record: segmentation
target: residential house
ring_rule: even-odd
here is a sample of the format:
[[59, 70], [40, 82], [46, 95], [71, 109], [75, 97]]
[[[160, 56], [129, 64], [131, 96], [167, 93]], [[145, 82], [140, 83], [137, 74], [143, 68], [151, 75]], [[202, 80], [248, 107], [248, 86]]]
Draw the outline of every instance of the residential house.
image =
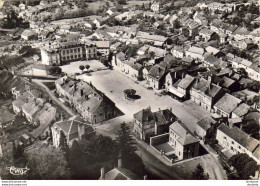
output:
[[214, 32], [214, 31], [211, 30], [207, 28], [203, 28], [203, 29], [199, 31], [199, 36], [200, 36], [206, 41], [210, 40]]
[[127, 60], [126, 59], [126, 55], [122, 52], [118, 52], [120, 53], [115, 54], [115, 56], [113, 56], [112, 61], [112, 65], [114, 69], [119, 71], [123, 71], [124, 67], [124, 65], [123, 61]]
[[196, 80], [190, 91], [190, 96], [192, 101], [193, 101], [204, 109], [211, 112], [214, 104], [216, 103], [216, 101], [220, 99], [224, 94], [224, 93], [223, 89], [219, 86], [211, 82], [211, 77], [209, 76], [208, 80], [201, 78]]
[[238, 128], [233, 126], [232, 125], [228, 126], [223, 123], [218, 127], [217, 132], [216, 139], [218, 140], [218, 144], [229, 151], [229, 152], [233, 154], [244, 153], [248, 154], [251, 157], [258, 163], [260, 163], [260, 158], [254, 155], [259, 155], [260, 148], [259, 147], [259, 141], [251, 137], [247, 134]]
[[190, 94], [190, 91], [191, 87], [195, 81], [195, 78], [187, 74], [185, 74], [187, 75], [183, 78], [179, 80], [174, 84], [171, 86], [167, 86], [166, 90], [167, 90], [171, 93], [177, 96], [178, 98], [185, 99], [189, 98]]
[[189, 47], [189, 50], [185, 52], [185, 56], [188, 57], [195, 59], [198, 59], [203, 60], [204, 56], [203, 58], [204, 51], [205, 53], [204, 49], [194, 46], [193, 45], [190, 49]]
[[22, 113], [22, 115], [25, 116], [28, 121], [34, 123], [34, 117], [37, 113], [43, 106], [45, 101], [41, 98], [35, 98], [37, 99], [29, 100], [21, 107]]
[[97, 53], [101, 54], [103, 56], [109, 57], [108, 56], [110, 53], [110, 41], [97, 41], [95, 42], [96, 46]]
[[176, 45], [171, 49], [171, 51], [172, 55], [177, 58], [183, 58], [184, 56], [184, 47]]
[[197, 126], [196, 124], [195, 134], [199, 136], [201, 140], [206, 141], [204, 140], [208, 137], [213, 137], [215, 136], [211, 136], [209, 135], [213, 135], [213, 134], [216, 129], [217, 122], [213, 119], [211, 117], [209, 118], [204, 118], [198, 121]]
[[123, 72], [128, 75], [129, 75], [129, 77], [134, 79], [135, 80], [139, 80], [143, 79], [143, 74], [141, 73], [143, 73], [142, 69], [143, 71], [143, 66], [135, 61], [137, 60], [133, 58], [131, 58], [128, 60], [123, 61], [124, 65]]
[[101, 92], [97, 90], [94, 86], [88, 83], [81, 81], [74, 80], [65, 76], [59, 79], [55, 82], [57, 94], [65, 98], [70, 105], [76, 109], [78, 113], [80, 113], [83, 118], [88, 121], [94, 124], [111, 119], [118, 116], [120, 113], [116, 107], [114, 102], [113, 102]]
[[0, 146], [0, 157], [6, 156], [5, 157], [9, 156], [13, 156], [14, 145], [13, 142], [3, 142], [5, 143], [1, 143]]
[[246, 69], [246, 71], [248, 75], [248, 77], [256, 81], [260, 81], [260, 65], [257, 63], [253, 63], [250, 67]]
[[146, 108], [148, 109], [144, 109], [134, 114], [134, 118], [133, 121], [134, 125], [133, 130], [135, 136], [140, 139], [147, 141], [151, 138], [150, 137], [162, 134], [169, 132], [169, 127], [171, 123], [177, 119], [175, 115], [169, 109], [161, 110], [160, 109], [156, 112], [152, 112], [150, 107]]
[[215, 113], [219, 115], [220, 116], [230, 118], [231, 116], [232, 111], [243, 101], [227, 93], [225, 95], [218, 100], [214, 106]]
[[94, 131], [95, 132], [92, 126], [86, 123], [82, 117], [78, 116], [74, 116], [64, 121], [59, 121], [55, 123], [54, 124], [51, 129], [52, 130], [53, 144], [54, 147], [58, 148], [60, 144], [60, 140], [61, 132], [63, 132], [66, 138], [68, 146], [71, 147], [73, 143], [73, 141], [79, 141], [86, 138], [92, 136], [90, 135], [94, 135]]
[[21, 38], [24, 40], [30, 40], [37, 39], [38, 36], [36, 32], [29, 30], [24, 30], [21, 34]]
[[160, 10], [160, 2], [155, 2], [151, 4], [151, 10], [154, 12], [159, 12]]
[[174, 123], [170, 125], [169, 138], [169, 144], [174, 148], [175, 154], [178, 158], [179, 160], [192, 158], [198, 156], [199, 154], [199, 140], [195, 138], [191, 131], [181, 122], [179, 121], [175, 121]]
[[243, 119], [244, 116], [250, 112], [251, 107], [245, 103], [243, 103], [239, 105], [232, 111], [231, 118], [239, 118]]
[[147, 32], [138, 31], [136, 35], [136, 38], [141, 40], [143, 42], [152, 42], [154, 46], [163, 47], [167, 42], [168, 38], [164, 36], [159, 35], [155, 35]]
[[153, 66], [150, 70], [147, 76], [147, 84], [153, 88], [158, 90], [164, 87], [165, 78], [167, 71], [166, 69], [158, 65]]
[[0, 108], [0, 128], [5, 128], [12, 124], [13, 123], [15, 119], [15, 115], [14, 115], [10, 112], [9, 112], [7, 108], [3, 107], [4, 108]]

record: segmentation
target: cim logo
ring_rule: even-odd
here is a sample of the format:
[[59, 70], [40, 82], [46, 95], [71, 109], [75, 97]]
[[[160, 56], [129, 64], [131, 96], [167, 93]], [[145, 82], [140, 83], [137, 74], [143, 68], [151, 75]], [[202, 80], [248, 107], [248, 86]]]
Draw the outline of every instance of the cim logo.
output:
[[12, 175], [22, 175], [26, 174], [29, 169], [30, 171], [30, 169], [26, 167], [24, 168], [17, 168], [13, 166], [9, 167], [6, 167], [7, 171], [8, 169]]

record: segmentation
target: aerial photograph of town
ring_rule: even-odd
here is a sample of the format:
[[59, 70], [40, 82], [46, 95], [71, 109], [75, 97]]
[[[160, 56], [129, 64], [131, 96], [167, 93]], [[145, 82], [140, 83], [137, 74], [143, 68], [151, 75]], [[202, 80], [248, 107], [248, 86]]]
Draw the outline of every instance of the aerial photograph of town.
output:
[[243, 180], [252, 181], [259, 180], [260, 156], [259, 90], [260, 84], [260, 33], [259, 0], [0, 0], [0, 180], [156, 180]]

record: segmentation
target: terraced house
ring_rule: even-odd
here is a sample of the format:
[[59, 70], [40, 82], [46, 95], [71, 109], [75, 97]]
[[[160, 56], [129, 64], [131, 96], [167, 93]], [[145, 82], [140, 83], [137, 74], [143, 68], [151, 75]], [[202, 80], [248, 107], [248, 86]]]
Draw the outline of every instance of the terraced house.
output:
[[115, 103], [108, 98], [101, 92], [97, 90], [94, 86], [85, 82], [72, 79], [65, 76], [65, 77], [59, 79], [55, 82], [56, 86], [56, 90], [59, 96], [61, 96], [68, 101], [70, 105], [76, 109], [78, 113], [80, 113], [83, 118], [88, 121], [92, 123], [96, 123], [100, 122], [117, 117], [121, 112], [116, 108]]

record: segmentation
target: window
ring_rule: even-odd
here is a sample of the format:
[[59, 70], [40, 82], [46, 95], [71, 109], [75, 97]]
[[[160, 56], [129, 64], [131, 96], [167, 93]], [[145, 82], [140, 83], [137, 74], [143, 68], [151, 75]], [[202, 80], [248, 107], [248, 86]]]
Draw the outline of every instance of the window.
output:
[[241, 149], [241, 146], [238, 146], [239, 149]]
[[226, 139], [225, 135], [223, 138]]
[[96, 117], [96, 115], [93, 116]]
[[232, 144], [234, 144], [234, 141], [232, 141]]
[[179, 152], [179, 157], [180, 155], [180, 150]]
[[77, 52], [75, 48], [74, 51], [75, 54]]
[[80, 48], [78, 48], [78, 52], [80, 52]]
[[69, 50], [67, 50], [67, 54], [69, 54]]

